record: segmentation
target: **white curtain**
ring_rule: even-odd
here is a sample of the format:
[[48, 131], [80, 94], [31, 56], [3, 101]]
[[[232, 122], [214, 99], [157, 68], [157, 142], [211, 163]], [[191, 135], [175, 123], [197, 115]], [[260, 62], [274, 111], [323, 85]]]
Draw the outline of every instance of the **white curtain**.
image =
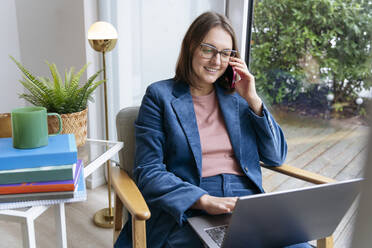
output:
[[224, 0], [218, 0], [203, 1], [197, 0], [166, 0], [158, 1], [141, 0], [137, 1], [118, 1], [117, 12], [117, 26], [120, 36], [117, 52], [119, 57], [118, 62], [119, 67], [117, 72], [119, 87], [118, 95], [120, 107], [131, 105], [139, 105], [145, 90], [148, 85], [153, 82], [174, 76], [175, 66], [180, 49], [182, 39], [188, 27], [195, 18], [200, 14], [208, 10], [214, 10], [224, 14]]
[[[128, 106], [140, 105], [143, 96], [148, 85], [156, 81], [174, 77], [175, 67], [183, 37], [190, 24], [197, 16], [206, 11], [212, 10], [229, 16], [236, 31], [242, 54], [244, 55], [247, 8], [247, 0], [160, 0], [135, 0], [128, 1], [114, 0], [110, 1], [100, 0], [98, 4], [98, 19], [112, 23], [117, 29], [119, 36], [117, 44], [114, 50], [106, 54], [108, 87], [108, 105], [110, 140], [116, 140], [115, 117], [119, 110]], [[100, 110], [101, 101], [98, 97], [94, 107]], [[91, 119], [97, 118], [97, 122], [101, 122], [102, 115], [95, 114]]]
[[[95, 2], [88, 0], [84, 0], [85, 18], [85, 29], [88, 30], [89, 26], [96, 21], [106, 21], [112, 23], [117, 29], [119, 37], [116, 47], [106, 55], [107, 86], [108, 97], [109, 140], [117, 140], [115, 122], [116, 114], [124, 107], [140, 105], [143, 96], [148, 85], [156, 81], [174, 77], [175, 67], [183, 37], [187, 29], [193, 20], [203, 12], [211, 10], [222, 14], [226, 14], [230, 17], [238, 37], [238, 41], [241, 48], [245, 46], [246, 13], [248, 0], [109, 0], [99, 0]], [[88, 130], [90, 138], [104, 139], [104, 113], [103, 92], [102, 87], [94, 95], [95, 103], [90, 103], [88, 113], [89, 121]], [[94, 65], [87, 68], [89, 76], [102, 67], [102, 56], [91, 49], [87, 42], [86, 59]], [[103, 183], [102, 173], [94, 173], [91, 184], [93, 188]]]

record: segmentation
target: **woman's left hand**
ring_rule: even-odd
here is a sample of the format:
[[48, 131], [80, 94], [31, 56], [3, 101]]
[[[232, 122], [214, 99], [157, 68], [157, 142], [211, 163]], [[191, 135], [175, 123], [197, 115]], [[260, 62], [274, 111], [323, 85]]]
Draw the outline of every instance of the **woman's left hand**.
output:
[[252, 110], [258, 115], [262, 116], [262, 102], [260, 98], [257, 94], [255, 84], [255, 79], [253, 75], [249, 71], [246, 64], [241, 58], [231, 57], [229, 63], [239, 76], [241, 80], [237, 80], [235, 84], [235, 88], [239, 95], [243, 97], [248, 103]]

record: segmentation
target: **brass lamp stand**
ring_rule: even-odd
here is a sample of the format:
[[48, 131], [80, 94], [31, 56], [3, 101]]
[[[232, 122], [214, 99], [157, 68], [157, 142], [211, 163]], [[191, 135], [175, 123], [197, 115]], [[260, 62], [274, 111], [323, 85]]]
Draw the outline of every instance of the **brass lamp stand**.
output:
[[[118, 36], [116, 30], [110, 23], [104, 22], [96, 22], [89, 27], [88, 34], [88, 41], [91, 46], [95, 51], [102, 52], [102, 56], [104, 77], [104, 96], [105, 118], [105, 135], [106, 139], [109, 139], [108, 121], [107, 92], [106, 66], [105, 57], [105, 53], [111, 51], [115, 47], [117, 40]], [[111, 170], [110, 161], [108, 160], [106, 164], [107, 165], [108, 189], [108, 195], [109, 207], [100, 210], [96, 212], [93, 219], [95, 224], [100, 227], [108, 228], [112, 228], [114, 224], [114, 220], [113, 211], [111, 200]]]

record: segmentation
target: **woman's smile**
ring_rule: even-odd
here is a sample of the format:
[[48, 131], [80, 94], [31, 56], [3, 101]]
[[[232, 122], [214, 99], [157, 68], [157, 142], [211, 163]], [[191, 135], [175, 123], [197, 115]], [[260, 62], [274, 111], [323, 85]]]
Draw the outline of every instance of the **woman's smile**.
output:
[[[221, 54], [219, 53], [214, 54], [214, 56], [210, 58], [203, 58], [201, 49], [196, 49], [193, 58], [192, 63], [192, 67], [195, 77], [196, 91], [201, 91], [198, 93], [204, 94], [208, 94], [213, 88], [213, 84], [218, 78], [222, 76], [226, 69], [228, 65], [228, 61], [221, 61]], [[232, 39], [229, 33], [222, 28], [218, 26], [213, 28], [208, 32], [203, 41], [202, 44], [206, 44], [211, 47], [213, 47], [219, 51], [226, 49], [232, 49]], [[192, 92], [196, 93], [195, 91]]]
[[208, 67], [204, 67], [207, 71], [211, 73], [215, 73], [218, 72], [219, 68]]

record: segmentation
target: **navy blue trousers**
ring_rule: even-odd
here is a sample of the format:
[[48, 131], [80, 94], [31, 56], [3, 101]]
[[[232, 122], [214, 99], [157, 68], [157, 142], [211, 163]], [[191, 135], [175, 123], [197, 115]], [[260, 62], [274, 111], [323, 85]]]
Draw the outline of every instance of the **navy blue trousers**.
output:
[[[245, 176], [240, 176], [228, 174], [222, 174], [220, 175], [203, 178], [202, 179], [200, 187], [207, 191], [210, 195], [219, 197], [223, 197], [242, 196], [255, 194], [260, 193], [260, 191], [255, 184], [250, 181], [250, 179]], [[204, 247], [202, 243], [197, 235], [192, 229], [188, 223], [186, 223], [181, 227], [177, 225], [175, 227], [172, 231], [166, 243], [165, 248], [191, 248], [189, 247], [198, 248], [202, 248]], [[312, 248], [308, 243], [302, 243], [285, 247], [286, 248]], [[190, 211], [189, 216], [200, 214], [200, 212], [196, 211]]]

